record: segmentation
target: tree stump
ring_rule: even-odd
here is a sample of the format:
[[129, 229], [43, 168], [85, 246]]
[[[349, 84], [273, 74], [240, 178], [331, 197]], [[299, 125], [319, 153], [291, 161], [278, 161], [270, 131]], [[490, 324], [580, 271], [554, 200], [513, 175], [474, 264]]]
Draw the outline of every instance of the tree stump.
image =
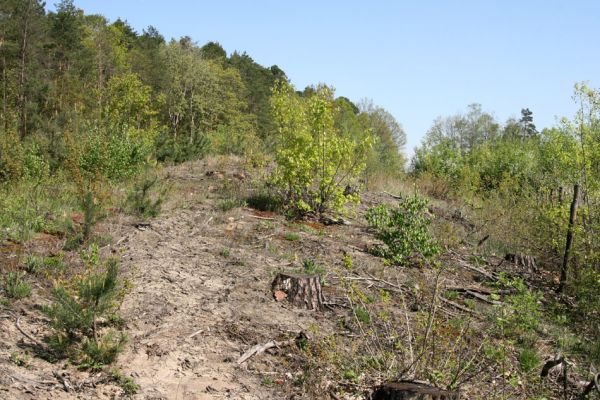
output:
[[458, 392], [447, 391], [432, 387], [425, 384], [409, 382], [389, 382], [377, 387], [372, 397], [372, 400], [458, 400], [459, 396]]
[[518, 266], [526, 268], [531, 272], [537, 272], [537, 267], [535, 258], [533, 256], [522, 254], [507, 254], [504, 259]]
[[286, 299], [292, 304], [297, 307], [304, 308], [311, 310], [322, 310], [323, 306], [323, 297], [320, 282], [320, 277], [317, 275], [300, 275], [283, 273], [279, 273], [275, 278], [272, 284], [272, 289], [274, 297], [278, 301]]

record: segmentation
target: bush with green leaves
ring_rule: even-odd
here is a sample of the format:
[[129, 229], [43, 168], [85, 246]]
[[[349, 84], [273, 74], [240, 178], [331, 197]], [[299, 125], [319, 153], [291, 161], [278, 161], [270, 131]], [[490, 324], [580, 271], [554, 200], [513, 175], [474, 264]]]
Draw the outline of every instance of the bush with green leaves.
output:
[[384, 243], [373, 250], [376, 255], [386, 258], [392, 264], [404, 266], [408, 265], [414, 256], [419, 256], [428, 259], [440, 253], [441, 249], [429, 232], [430, 219], [427, 213], [427, 201], [416, 195], [399, 201], [398, 207], [392, 208], [384, 204], [371, 208], [367, 211], [366, 218], [370, 227], [374, 229], [376, 238]]
[[94, 271], [101, 268], [101, 263], [93, 258], [87, 257], [91, 272], [79, 278], [69, 286], [60, 284], [54, 287], [52, 293], [53, 303], [42, 310], [50, 317], [53, 333], [49, 342], [51, 349], [61, 356], [67, 356], [86, 367], [95, 369], [112, 362], [125, 343], [126, 337], [121, 333], [116, 333], [105, 328], [115, 320], [114, 315], [118, 307], [120, 284], [118, 277], [118, 262], [113, 259], [108, 260], [103, 271]]
[[310, 97], [304, 98], [295, 93], [294, 88], [285, 82], [279, 82], [273, 90], [272, 101], [273, 118], [277, 129], [275, 158], [276, 166], [271, 182], [278, 191], [290, 211], [296, 214], [322, 214], [328, 212], [345, 213], [347, 203], [357, 203], [360, 197], [356, 191], [347, 191], [346, 187], [356, 187], [359, 174], [365, 169], [368, 152], [372, 144], [372, 137], [370, 131], [365, 131], [357, 137], [336, 126], [335, 119], [338, 110], [333, 97], [333, 89], [326, 86], [318, 86]]

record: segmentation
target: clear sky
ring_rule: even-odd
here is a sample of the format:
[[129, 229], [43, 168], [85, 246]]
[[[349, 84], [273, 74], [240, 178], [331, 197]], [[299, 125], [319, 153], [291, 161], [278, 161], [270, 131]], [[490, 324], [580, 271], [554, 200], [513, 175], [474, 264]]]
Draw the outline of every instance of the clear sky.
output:
[[201, 45], [209, 41], [218, 41], [229, 54], [235, 50], [245, 51], [256, 61], [265, 66], [276, 64], [283, 69], [296, 87], [302, 89], [307, 85], [324, 82], [337, 88], [337, 94], [358, 101], [363, 98], [369, 98], [392, 113], [405, 129], [408, 137], [407, 153], [419, 143], [435, 117], [449, 115], [465, 110], [469, 103], [481, 103], [485, 111], [492, 112], [500, 122], [519, 116], [521, 108], [531, 108], [538, 129], [554, 125], [557, 116], [572, 116], [575, 110], [571, 97], [574, 83], [585, 80], [595, 87], [600, 86], [600, 1], [486, 1], [456, 1], [310, 0], [296, 1], [254, 0], [250, 1], [116, 0], [75, 0], [76, 5], [88, 14], [99, 13], [113, 21], [120, 16], [139, 32], [150, 24], [154, 26], [168, 39], [188, 35]]

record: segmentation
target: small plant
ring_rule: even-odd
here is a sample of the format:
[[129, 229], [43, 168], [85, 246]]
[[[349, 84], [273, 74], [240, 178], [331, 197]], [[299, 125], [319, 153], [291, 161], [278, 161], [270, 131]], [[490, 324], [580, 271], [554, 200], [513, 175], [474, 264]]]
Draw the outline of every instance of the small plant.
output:
[[401, 200], [398, 207], [392, 209], [383, 204], [368, 210], [366, 218], [371, 228], [375, 229], [375, 236], [384, 244], [374, 249], [374, 253], [385, 258], [391, 263], [404, 266], [409, 264], [411, 257], [418, 255], [425, 258], [431, 258], [440, 253], [441, 249], [436, 243], [430, 234], [428, 229], [431, 222], [427, 215], [427, 201], [417, 195]]
[[81, 252], [89, 271], [87, 275], [78, 278], [68, 286], [60, 284], [53, 288], [53, 303], [49, 306], [44, 307], [43, 311], [50, 317], [54, 332], [49, 341], [50, 346], [57, 354], [69, 356], [85, 368], [98, 369], [103, 365], [111, 363], [122, 348], [126, 340], [123, 334], [116, 335], [109, 331], [104, 336], [102, 327], [110, 325], [110, 321], [114, 321], [115, 312], [118, 307], [119, 282], [118, 277], [118, 262], [113, 259], [107, 261], [105, 272], [95, 272], [99, 267], [101, 263], [96, 257], [97, 253], [92, 245], [90, 252]]
[[153, 192], [160, 185], [159, 176], [146, 177], [140, 181], [135, 183], [133, 189], [127, 198], [126, 203], [129, 210], [135, 214], [145, 218], [158, 216], [160, 213], [162, 204], [164, 200], [165, 190], [160, 188], [157, 195], [153, 197]]
[[4, 289], [7, 297], [18, 300], [25, 298], [29, 296], [31, 292], [31, 287], [24, 279], [25, 274], [22, 272], [9, 272], [6, 276], [4, 280]]
[[349, 254], [345, 253], [342, 259], [342, 263], [345, 269], [351, 272], [353, 271], [353, 261], [352, 257]]
[[53, 273], [62, 273], [65, 269], [65, 265], [62, 259], [62, 254], [52, 256], [44, 257], [37, 256], [33, 254], [28, 254], [22, 261], [22, 262], [27, 273], [34, 274], [39, 274], [43, 273], [48, 276]]
[[273, 379], [267, 376], [266, 376], [261, 379], [261, 385], [268, 387], [270, 387], [274, 386], [274, 382], [275, 383]]
[[354, 307], [353, 309], [353, 313], [355, 317], [356, 317], [358, 321], [364, 324], [369, 324], [371, 321], [371, 316], [369, 312], [365, 308], [361, 307]]
[[246, 203], [249, 207], [257, 210], [271, 212], [276, 212], [280, 210], [282, 206], [281, 199], [267, 193], [259, 193], [254, 195], [247, 198]]
[[325, 285], [325, 276], [327, 271], [324, 267], [318, 264], [312, 259], [305, 259], [303, 262], [303, 269], [306, 274], [313, 275], [319, 275], [321, 285]]
[[243, 207], [245, 203], [236, 198], [231, 197], [231, 198], [222, 199], [218, 204], [218, 207], [221, 211], [226, 212], [239, 207]]
[[21, 367], [25, 367], [29, 364], [30, 358], [27, 354], [23, 355], [22, 355], [18, 352], [15, 351], [10, 354], [10, 361], [16, 365]]
[[77, 233], [68, 239], [63, 248], [68, 251], [76, 249], [87, 241], [92, 233], [92, 229], [101, 218], [102, 216], [100, 212], [101, 208], [94, 197], [92, 192], [88, 191], [83, 197], [81, 201], [81, 206], [84, 216], [83, 226], [81, 232]]
[[117, 369], [110, 370], [110, 372], [113, 379], [117, 382], [124, 392], [125, 396], [130, 397], [137, 393], [138, 393], [140, 387], [135, 381], [132, 377], [125, 376], [122, 372]]
[[345, 370], [343, 374], [343, 378], [350, 381], [354, 381], [353, 382], [358, 380], [358, 376], [356, 372], [353, 370]]
[[528, 347], [521, 349], [520, 353], [518, 358], [520, 367], [523, 372], [528, 373], [536, 370], [540, 363], [540, 359], [535, 349]]
[[228, 248], [222, 248], [219, 253], [219, 255], [225, 258], [229, 257], [231, 252], [232, 251]]
[[290, 241], [297, 241], [301, 238], [300, 237], [297, 233], [292, 232], [288, 232], [284, 234], [284, 239]]

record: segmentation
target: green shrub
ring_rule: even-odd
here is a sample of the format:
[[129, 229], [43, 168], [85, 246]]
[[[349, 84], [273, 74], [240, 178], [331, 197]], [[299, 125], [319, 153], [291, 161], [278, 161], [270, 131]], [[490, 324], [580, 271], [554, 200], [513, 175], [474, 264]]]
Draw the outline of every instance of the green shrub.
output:
[[359, 202], [359, 194], [355, 191], [345, 191], [347, 186], [356, 187], [358, 175], [364, 170], [368, 151], [373, 143], [370, 132], [363, 132], [362, 137], [352, 137], [350, 133], [336, 127], [335, 122], [337, 111], [333, 98], [333, 90], [325, 86], [319, 86], [313, 95], [305, 99], [295, 93], [293, 87], [285, 82], [279, 82], [273, 90], [272, 101], [273, 118], [277, 128], [275, 161], [276, 165], [271, 181], [289, 210], [296, 214], [314, 213], [319, 214], [327, 212], [344, 213], [346, 204]]
[[441, 251], [429, 232], [430, 219], [427, 215], [427, 201], [417, 195], [401, 200], [397, 208], [391, 208], [383, 204], [368, 210], [366, 216], [368, 223], [375, 231], [376, 238], [382, 241], [383, 245], [373, 249], [376, 255], [384, 257], [390, 262], [397, 265], [408, 265], [412, 256], [417, 255], [427, 258], [435, 256]]
[[28, 297], [31, 292], [31, 288], [29, 284], [24, 280], [24, 273], [20, 272], [9, 272], [4, 279], [4, 289], [5, 293], [8, 298], [18, 299], [22, 299]]
[[53, 298], [52, 304], [42, 309], [50, 317], [53, 333], [48, 344], [58, 355], [67, 356], [80, 363], [82, 367], [95, 369], [103, 365], [111, 363], [122, 348], [126, 339], [122, 334], [116, 335], [111, 331], [102, 336], [102, 327], [108, 325], [115, 320], [115, 312], [118, 308], [119, 281], [118, 276], [118, 262], [113, 259], [106, 261], [106, 271], [93, 273], [99, 266], [99, 260], [93, 256], [93, 249], [86, 259], [87, 269], [93, 271], [78, 279], [70, 286], [58, 285], [54, 287], [52, 294]]
[[127, 198], [127, 208], [133, 213], [142, 217], [154, 217], [159, 216], [164, 198], [165, 190], [159, 190], [157, 195], [153, 196], [152, 192], [157, 189], [160, 184], [158, 176], [154, 176], [150, 177], [146, 176], [141, 180], [135, 183], [133, 189]]

